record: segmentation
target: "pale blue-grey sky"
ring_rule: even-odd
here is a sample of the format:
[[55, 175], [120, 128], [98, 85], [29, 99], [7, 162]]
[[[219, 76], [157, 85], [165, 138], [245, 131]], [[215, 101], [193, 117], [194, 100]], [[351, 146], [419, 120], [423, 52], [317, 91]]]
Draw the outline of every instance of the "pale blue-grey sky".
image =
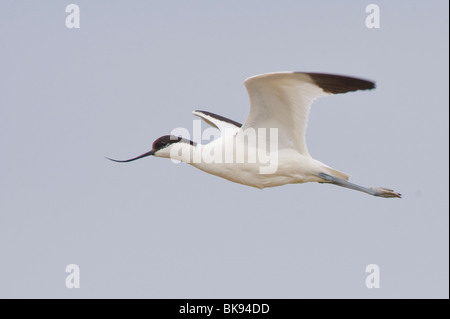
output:
[[[80, 29], [66, 29], [66, 1], [2, 1], [0, 5], [0, 146], [1, 156], [0, 203], [0, 297], [79, 298], [111, 297], [166, 298], [448, 298], [449, 268], [449, 119], [449, 24], [448, 1], [72, 1], [80, 6]], [[192, 128], [192, 109], [203, 109], [243, 122], [248, 114], [248, 98], [242, 81], [249, 76], [273, 71], [307, 71], [345, 74], [376, 80], [378, 89], [321, 99], [313, 105], [307, 136], [311, 155], [337, 169], [350, 173], [354, 182], [369, 186], [388, 186], [404, 194], [401, 200], [384, 199], [328, 185], [304, 184], [261, 190], [239, 185], [164, 159], [148, 158], [124, 165], [108, 161], [103, 157], [127, 158], [149, 151], [153, 140], [177, 127]], [[365, 266], [377, 263], [381, 272], [381, 289], [365, 288]], [[366, 4], [380, 5], [381, 29], [366, 29]], [[79, 264], [81, 289], [66, 289], [66, 265]]]

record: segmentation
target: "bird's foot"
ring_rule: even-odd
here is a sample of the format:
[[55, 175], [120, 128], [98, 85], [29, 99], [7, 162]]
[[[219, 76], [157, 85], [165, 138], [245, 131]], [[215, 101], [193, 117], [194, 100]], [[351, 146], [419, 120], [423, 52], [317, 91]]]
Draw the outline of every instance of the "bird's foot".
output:
[[385, 188], [380, 187], [372, 188], [373, 192], [374, 190], [374, 194], [372, 195], [386, 198], [401, 198], [402, 196], [401, 194], [393, 191], [393, 190]]

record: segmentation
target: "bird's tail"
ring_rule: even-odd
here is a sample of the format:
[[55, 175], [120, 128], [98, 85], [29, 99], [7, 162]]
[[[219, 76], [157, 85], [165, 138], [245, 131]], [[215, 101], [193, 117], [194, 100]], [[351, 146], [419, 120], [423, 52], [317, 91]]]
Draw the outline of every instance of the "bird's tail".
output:
[[329, 175], [336, 177], [343, 180], [348, 181], [351, 176], [351, 175], [348, 174], [334, 169], [330, 167], [326, 167], [326, 168], [328, 171]]

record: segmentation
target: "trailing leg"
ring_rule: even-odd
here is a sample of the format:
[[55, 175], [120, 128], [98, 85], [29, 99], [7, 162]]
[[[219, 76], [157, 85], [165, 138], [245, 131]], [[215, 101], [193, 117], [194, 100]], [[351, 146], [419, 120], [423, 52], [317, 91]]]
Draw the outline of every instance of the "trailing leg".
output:
[[361, 186], [333, 176], [323, 173], [317, 175], [324, 180], [323, 183], [329, 183], [343, 187], [363, 192], [374, 196], [388, 198], [401, 198], [401, 194], [397, 193], [390, 189], [378, 187], [374, 188], [369, 188]]

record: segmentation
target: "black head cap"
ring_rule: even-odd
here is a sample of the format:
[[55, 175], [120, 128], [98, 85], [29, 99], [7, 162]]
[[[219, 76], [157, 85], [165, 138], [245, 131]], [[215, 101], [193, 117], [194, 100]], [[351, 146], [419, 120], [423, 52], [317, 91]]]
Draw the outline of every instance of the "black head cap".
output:
[[158, 151], [167, 147], [172, 144], [180, 142], [187, 143], [194, 146], [196, 145], [196, 143], [190, 140], [172, 135], [165, 135], [155, 140], [152, 146], [152, 150], [148, 152], [131, 159], [125, 160], [117, 160], [109, 158], [106, 159], [108, 159], [115, 162], [129, 162], [145, 157], [153, 155]]
[[156, 152], [162, 149], [167, 147], [172, 144], [180, 142], [187, 143], [191, 145], [195, 146], [195, 143], [193, 141], [183, 138], [179, 136], [178, 137], [173, 135], [165, 135], [155, 140], [152, 146], [154, 152]]

